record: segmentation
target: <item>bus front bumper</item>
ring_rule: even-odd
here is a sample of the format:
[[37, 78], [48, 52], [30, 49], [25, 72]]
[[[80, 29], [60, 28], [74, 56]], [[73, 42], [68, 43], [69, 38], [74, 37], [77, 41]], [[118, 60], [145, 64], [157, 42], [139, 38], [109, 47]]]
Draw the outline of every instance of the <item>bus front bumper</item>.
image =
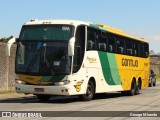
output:
[[16, 91], [17, 93], [32, 94], [41, 94], [56, 95], [71, 95], [69, 87], [65, 86], [47, 86], [33, 85], [29, 85], [16, 83], [15, 85]]

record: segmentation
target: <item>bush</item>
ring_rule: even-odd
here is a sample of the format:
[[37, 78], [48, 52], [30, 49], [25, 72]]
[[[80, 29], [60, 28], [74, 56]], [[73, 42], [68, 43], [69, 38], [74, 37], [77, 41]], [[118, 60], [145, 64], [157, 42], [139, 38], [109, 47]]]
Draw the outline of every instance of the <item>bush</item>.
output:
[[14, 37], [12, 36], [8, 37], [5, 37], [0, 39], [0, 42], [8, 42], [8, 40], [9, 40]]
[[160, 80], [160, 74], [156, 74], [157, 81], [158, 80]]

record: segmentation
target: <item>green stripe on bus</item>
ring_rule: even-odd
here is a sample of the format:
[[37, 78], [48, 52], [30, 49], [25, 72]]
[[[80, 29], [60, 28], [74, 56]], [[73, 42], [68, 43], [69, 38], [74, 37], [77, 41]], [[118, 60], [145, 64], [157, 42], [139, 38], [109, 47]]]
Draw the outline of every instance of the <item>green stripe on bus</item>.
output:
[[102, 70], [105, 80], [106, 81], [108, 85], [120, 85], [121, 83], [121, 81], [119, 81], [119, 75], [118, 68], [116, 62], [115, 55], [111, 53], [99, 52], [98, 52], [101, 64]]
[[41, 80], [41, 82], [58, 82], [62, 80], [65, 76], [66, 75], [59, 75], [55, 76], [43, 76]]
[[111, 72], [112, 78], [115, 84], [117, 85], [121, 85], [121, 81], [119, 77], [120, 77], [118, 68], [116, 60], [115, 54], [111, 53], [107, 53], [107, 57], [109, 62]]
[[90, 24], [89, 26], [93, 28], [106, 31], [107, 29], [99, 26], [95, 24]]

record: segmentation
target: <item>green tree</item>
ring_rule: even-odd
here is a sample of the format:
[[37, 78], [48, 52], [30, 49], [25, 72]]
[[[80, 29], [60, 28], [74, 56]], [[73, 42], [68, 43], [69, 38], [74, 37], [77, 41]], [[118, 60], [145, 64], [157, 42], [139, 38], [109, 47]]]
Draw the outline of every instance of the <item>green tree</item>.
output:
[[1, 37], [0, 42], [7, 42], [12, 38], [13, 38], [12, 34], [11, 36], [2, 38]]

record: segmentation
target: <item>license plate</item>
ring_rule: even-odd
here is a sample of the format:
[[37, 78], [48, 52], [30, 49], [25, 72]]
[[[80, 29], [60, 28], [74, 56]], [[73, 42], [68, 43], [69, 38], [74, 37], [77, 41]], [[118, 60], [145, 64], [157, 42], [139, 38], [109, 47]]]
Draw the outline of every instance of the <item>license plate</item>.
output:
[[34, 88], [34, 91], [37, 92], [44, 92], [44, 88]]

